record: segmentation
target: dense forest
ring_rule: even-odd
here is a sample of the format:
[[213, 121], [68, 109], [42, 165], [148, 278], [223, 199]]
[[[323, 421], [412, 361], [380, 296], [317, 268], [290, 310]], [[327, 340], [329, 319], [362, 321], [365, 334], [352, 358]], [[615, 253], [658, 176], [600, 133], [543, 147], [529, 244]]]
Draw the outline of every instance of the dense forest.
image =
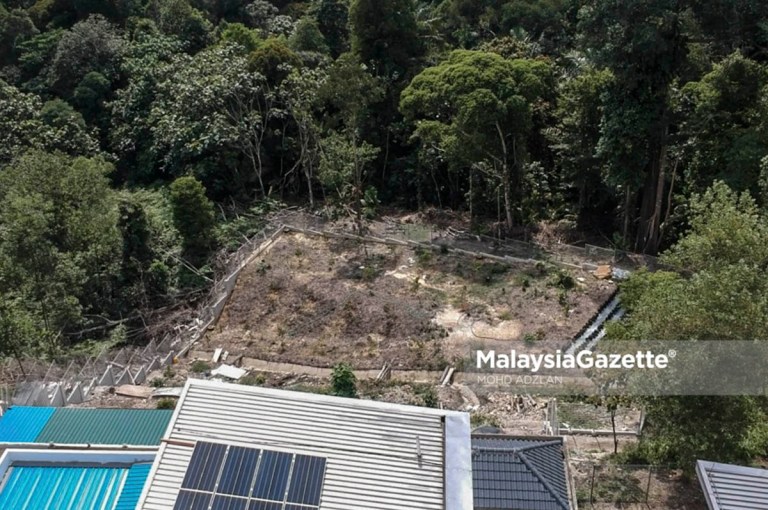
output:
[[[768, 196], [768, 2], [756, 0], [0, 0], [0, 350], [5, 354], [51, 354], [74, 341], [111, 334], [131, 341], [134, 330], [116, 326], [196, 291], [211, 277], [211, 256], [220, 248], [235, 245], [259, 225], [255, 218], [281, 200], [363, 219], [382, 204], [406, 209], [434, 207], [464, 211], [481, 227], [512, 236], [543, 221], [559, 221], [600, 236], [617, 248], [652, 254], [668, 250], [667, 263], [684, 267], [691, 279], [675, 273], [640, 274], [625, 291], [632, 318], [616, 335], [737, 338], [765, 336], [767, 285], [754, 277], [765, 273], [768, 241], [763, 213]], [[721, 405], [741, 423], [763, 415], [759, 402], [735, 399]], [[768, 434], [746, 427], [737, 454], [751, 455], [765, 446]], [[667, 400], [658, 405], [671, 428], [683, 412]], [[706, 420], [712, 401], [685, 407], [691, 420]], [[719, 313], [725, 294], [712, 292], [727, 282], [729, 316]], [[706, 440], [725, 445], [716, 434]]]

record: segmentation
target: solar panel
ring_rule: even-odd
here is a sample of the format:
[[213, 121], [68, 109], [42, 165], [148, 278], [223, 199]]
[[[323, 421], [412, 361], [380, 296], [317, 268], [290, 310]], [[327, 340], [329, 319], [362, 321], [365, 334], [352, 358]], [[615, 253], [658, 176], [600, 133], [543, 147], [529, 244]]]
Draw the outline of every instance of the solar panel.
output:
[[173, 510], [319, 510], [326, 465], [326, 459], [321, 457], [236, 446], [216, 443], [198, 442], [193, 452]]
[[198, 443], [195, 448], [187, 470], [186, 475], [182, 483], [182, 488], [194, 489], [204, 491], [213, 491], [221, 467], [221, 463], [226, 453], [227, 445], [208, 443]]
[[293, 468], [291, 484], [287, 496], [286, 501], [290, 503], [295, 503], [306, 505], [318, 506], [320, 501], [320, 496], [325, 469], [325, 459], [323, 458], [297, 454], [295, 460]]
[[230, 447], [230, 450], [225, 461], [217, 490], [218, 493], [248, 497], [250, 491], [253, 478], [258, 462], [261, 451], [257, 449], [246, 448], [242, 447]]

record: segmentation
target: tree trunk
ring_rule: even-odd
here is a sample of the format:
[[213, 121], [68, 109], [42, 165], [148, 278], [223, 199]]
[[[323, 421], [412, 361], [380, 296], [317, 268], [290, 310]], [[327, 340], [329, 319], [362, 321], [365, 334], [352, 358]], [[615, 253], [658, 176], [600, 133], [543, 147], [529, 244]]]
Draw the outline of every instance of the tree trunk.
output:
[[[506, 220], [506, 227], [508, 232], [511, 232], [513, 225], [512, 206], [510, 169], [508, 164], [509, 158], [509, 154], [505, 137], [500, 125], [496, 121], [496, 127], [502, 149], [501, 168]], [[517, 169], [517, 159], [516, 142], [514, 138], [512, 140], [512, 162], [513, 168]]]
[[630, 234], [632, 214], [632, 192], [629, 184], [625, 184], [625, 190], [624, 211], [623, 218], [624, 219], [623, 226], [622, 239], [625, 246], [628, 246], [630, 242]]
[[511, 188], [510, 175], [506, 164], [504, 164], [502, 169], [503, 175], [503, 185], [504, 203], [506, 219], [506, 226], [508, 234], [512, 231], [513, 223], [512, 209]]

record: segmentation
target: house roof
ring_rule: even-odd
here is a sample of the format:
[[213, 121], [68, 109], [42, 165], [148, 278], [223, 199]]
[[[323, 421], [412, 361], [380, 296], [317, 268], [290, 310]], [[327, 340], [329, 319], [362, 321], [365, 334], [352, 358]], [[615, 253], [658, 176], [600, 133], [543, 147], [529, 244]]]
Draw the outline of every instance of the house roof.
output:
[[696, 467], [697, 474], [710, 510], [768, 510], [768, 470], [698, 460]]
[[54, 412], [56, 408], [46, 407], [29, 407], [15, 406], [10, 408], [4, 413], [0, 419], [0, 442], [27, 443], [33, 443], [44, 427]]
[[492, 509], [497, 510], [570, 510], [566, 475], [562, 438], [522, 438], [508, 435], [472, 435], [472, 457], [474, 510]]
[[[319, 466], [305, 482], [322, 485], [319, 506], [324, 510], [394, 509], [447, 510], [472, 509], [469, 420], [465, 413], [207, 381], [190, 380], [185, 387], [139, 504], [141, 510], [161, 510], [191, 507], [182, 503], [193, 498], [230, 498], [238, 492], [221, 492], [221, 484], [214, 489], [204, 488], [207, 479], [225, 479], [230, 458], [248, 459], [251, 480], [227, 479], [226, 483], [247, 488], [236, 497], [239, 505], [256, 500], [255, 493], [266, 454], [270, 457], [269, 469], [282, 469], [273, 460], [282, 456], [293, 468], [287, 476], [292, 476], [299, 464]], [[190, 465], [195, 451], [215, 460]], [[233, 471], [243, 476], [243, 469]], [[209, 473], [211, 464], [218, 467]]]
[[0, 459], [0, 508], [39, 510], [56, 510], [78, 508], [85, 508], [105, 510], [134, 510], [148, 476], [154, 454], [149, 452], [103, 452], [19, 450], [7, 450]]
[[16, 406], [9, 409], [0, 420], [0, 442], [32, 443], [84, 444], [149, 446], [158, 444], [173, 414], [173, 410], [62, 408], [28, 407]]

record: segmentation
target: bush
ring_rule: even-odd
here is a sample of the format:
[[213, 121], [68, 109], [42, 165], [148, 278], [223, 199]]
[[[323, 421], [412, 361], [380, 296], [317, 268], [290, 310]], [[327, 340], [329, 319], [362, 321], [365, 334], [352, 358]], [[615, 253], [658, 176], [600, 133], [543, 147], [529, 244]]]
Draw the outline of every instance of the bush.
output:
[[332, 391], [334, 395], [339, 396], [353, 398], [357, 397], [356, 381], [356, 377], [352, 368], [348, 363], [339, 363], [333, 367], [331, 378]]
[[575, 288], [575, 280], [567, 271], [563, 270], [559, 270], [552, 278], [551, 285], [566, 291]]
[[501, 425], [499, 419], [496, 417], [488, 414], [482, 413], [473, 413], [470, 417], [470, 422], [472, 427], [474, 428], [485, 425], [493, 427], [500, 428]]
[[528, 332], [529, 333], [525, 333], [523, 337], [523, 341], [525, 345], [530, 347], [530, 346], [534, 345], [537, 339], [536, 335], [534, 333]]
[[162, 409], [171, 410], [175, 409], [176, 405], [176, 400], [169, 398], [164, 398], [157, 401], [156, 408], [158, 409]]
[[258, 374], [256, 375], [247, 375], [243, 377], [238, 380], [239, 384], [251, 386], [259, 386], [263, 385], [266, 381], [266, 377], [262, 374]]
[[197, 360], [192, 363], [190, 367], [190, 371], [194, 373], [202, 373], [206, 372], [210, 370], [210, 365], [206, 362], [201, 360]]

